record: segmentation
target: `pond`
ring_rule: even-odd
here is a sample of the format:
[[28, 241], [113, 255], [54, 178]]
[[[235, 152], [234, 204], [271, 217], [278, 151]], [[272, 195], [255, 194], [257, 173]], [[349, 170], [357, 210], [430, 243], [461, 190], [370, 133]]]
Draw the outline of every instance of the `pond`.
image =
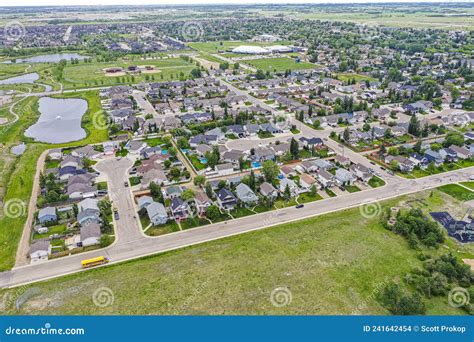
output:
[[90, 57], [86, 56], [83, 56], [77, 53], [64, 53], [60, 54], [54, 54], [42, 55], [25, 58], [21, 58], [4, 62], [5, 63], [17, 63], [15, 64], [24, 63], [57, 63], [63, 59], [68, 61], [72, 59], [76, 59], [83, 60]]
[[26, 144], [22, 143], [21, 144], [14, 146], [11, 149], [11, 153], [12, 153], [17, 156], [22, 155], [26, 149]]
[[36, 123], [28, 128], [25, 132], [25, 136], [35, 139], [37, 141], [48, 143], [63, 143], [80, 140], [86, 137], [86, 132], [81, 126], [82, 117], [88, 109], [87, 101], [80, 99], [58, 99], [47, 97], [42, 97], [39, 101], [39, 111], [41, 115]]
[[0, 85], [5, 84], [16, 84], [29, 83], [33, 83], [39, 79], [39, 74], [37, 73], [30, 73], [26, 74], [1, 80], [0, 81]]

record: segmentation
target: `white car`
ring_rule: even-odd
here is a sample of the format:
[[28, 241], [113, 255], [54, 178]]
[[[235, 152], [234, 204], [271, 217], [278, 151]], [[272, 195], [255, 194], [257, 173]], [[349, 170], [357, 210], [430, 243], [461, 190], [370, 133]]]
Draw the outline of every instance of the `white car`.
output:
[[472, 175], [468, 178], [471, 180], [474, 180], [474, 175]]

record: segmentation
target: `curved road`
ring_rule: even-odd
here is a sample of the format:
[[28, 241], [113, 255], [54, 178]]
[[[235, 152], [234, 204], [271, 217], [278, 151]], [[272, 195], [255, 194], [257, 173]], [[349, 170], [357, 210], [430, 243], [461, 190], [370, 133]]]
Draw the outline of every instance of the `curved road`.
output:
[[[117, 223], [118, 240], [114, 244], [104, 249], [52, 260], [42, 263], [20, 267], [0, 274], [0, 287], [11, 287], [82, 271], [80, 263], [83, 259], [96, 256], [104, 255], [110, 258], [111, 263], [115, 263], [144, 256], [163, 252], [260, 229], [326, 213], [358, 206], [365, 203], [375, 202], [406, 194], [428, 189], [452, 182], [463, 181], [474, 175], [474, 167], [458, 170], [414, 180], [398, 179], [383, 187], [345, 195], [305, 204], [304, 208], [298, 209], [291, 207], [241, 218], [153, 238], [144, 236], [139, 230], [138, 222], [131, 220], [127, 209], [133, 201], [131, 193], [127, 188], [119, 186], [123, 179], [111, 179], [110, 193], [112, 197], [118, 196], [127, 202], [123, 204], [117, 209], [124, 211]], [[115, 170], [115, 164], [112, 160], [99, 168], [107, 172], [111, 169], [119, 173], [125, 171], [127, 166], [124, 162]]]

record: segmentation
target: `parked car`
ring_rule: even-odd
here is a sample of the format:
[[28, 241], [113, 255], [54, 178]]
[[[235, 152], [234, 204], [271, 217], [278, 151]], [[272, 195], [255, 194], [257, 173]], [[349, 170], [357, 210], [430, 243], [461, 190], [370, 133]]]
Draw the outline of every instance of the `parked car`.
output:
[[119, 214], [116, 210], [114, 213], [114, 218], [115, 220], [119, 220]]

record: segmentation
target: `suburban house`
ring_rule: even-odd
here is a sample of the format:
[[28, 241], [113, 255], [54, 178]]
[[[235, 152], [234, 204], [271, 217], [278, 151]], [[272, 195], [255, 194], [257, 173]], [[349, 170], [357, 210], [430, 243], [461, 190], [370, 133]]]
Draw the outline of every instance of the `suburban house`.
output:
[[310, 175], [306, 173], [304, 173], [299, 176], [300, 178], [300, 186], [305, 190], [309, 190], [315, 183], [316, 185], [316, 179]]
[[[158, 202], [152, 202], [146, 206], [146, 210], [149, 218], [152, 225], [160, 225], [165, 224], [168, 220], [168, 215], [166, 210], [163, 204]], [[147, 227], [142, 227], [145, 228]]]
[[318, 181], [321, 183], [324, 188], [326, 188], [330, 187], [334, 185], [334, 176], [329, 172], [325, 170], [320, 170], [317, 176]]
[[337, 168], [335, 175], [335, 179], [339, 186], [350, 185], [352, 185], [355, 180], [355, 178], [353, 174], [345, 169], [339, 168], [338, 170]]
[[42, 239], [41, 240], [37, 240], [32, 243], [30, 247], [29, 254], [29, 258], [30, 256], [31, 263], [34, 263], [48, 260], [48, 257], [51, 252], [50, 240]]
[[188, 204], [189, 203], [184, 202], [180, 197], [174, 197], [171, 201], [170, 207], [171, 209], [172, 214], [175, 219], [176, 220], [180, 220], [185, 219], [189, 216], [190, 212], [190, 208]]
[[218, 204], [222, 209], [231, 210], [234, 208], [237, 203], [237, 199], [230, 190], [226, 189], [227, 188], [223, 188], [219, 190], [218, 190], [216, 194], [217, 196], [217, 202]]
[[265, 197], [274, 199], [278, 196], [278, 192], [273, 185], [267, 182], [263, 182], [260, 186], [260, 188], [259, 190], [261, 195]]
[[279, 186], [279, 190], [282, 194], [284, 193], [287, 186], [289, 187], [290, 193], [292, 197], [296, 197], [299, 193], [299, 189], [297, 185], [293, 180], [286, 178], [285, 178], [281, 180]]
[[240, 183], [236, 188], [236, 192], [237, 198], [245, 204], [248, 205], [256, 203], [258, 201], [258, 197], [246, 184], [242, 183]]
[[200, 216], [201, 216], [205, 215], [206, 209], [213, 204], [212, 203], [212, 202], [207, 195], [207, 194], [201, 191], [199, 191], [195, 193], [194, 201], [199, 215]]
[[137, 202], [139, 210], [146, 208], [146, 207], [154, 202], [151, 196], [145, 196], [147, 195], [139, 197]]
[[234, 165], [231, 163], [226, 163], [224, 164], [220, 164], [215, 166], [215, 170], [220, 176], [232, 174], [234, 171]]
[[357, 178], [364, 182], [367, 182], [372, 176], [372, 175], [369, 169], [365, 166], [359, 163], [350, 166], [349, 169]]
[[78, 203], [78, 212], [77, 219], [80, 225], [83, 226], [92, 223], [100, 223], [99, 215], [100, 217], [100, 211], [98, 207], [98, 200], [88, 198]]
[[53, 222], [57, 221], [57, 217], [56, 210], [54, 207], [46, 207], [41, 209], [40, 208], [38, 215], [38, 221], [42, 224], [49, 222]]
[[90, 224], [83, 226], [81, 226], [80, 231], [80, 240], [82, 244], [83, 248], [84, 247], [100, 244], [101, 232], [100, 225], [96, 223], [90, 223]]

